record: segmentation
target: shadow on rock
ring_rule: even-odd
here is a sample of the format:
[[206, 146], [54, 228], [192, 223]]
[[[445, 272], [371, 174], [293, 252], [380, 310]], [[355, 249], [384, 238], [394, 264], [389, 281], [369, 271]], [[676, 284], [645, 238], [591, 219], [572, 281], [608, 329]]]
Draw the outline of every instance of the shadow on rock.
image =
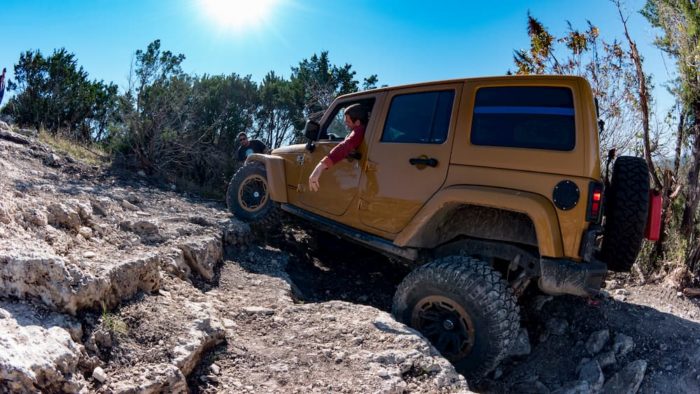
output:
[[290, 261], [285, 270], [298, 290], [296, 296], [303, 302], [321, 302], [337, 300], [372, 306], [390, 313], [394, 292], [401, 281], [411, 270], [392, 262], [384, 256], [360, 246], [328, 234], [316, 231], [307, 231], [302, 228], [290, 227], [277, 247], [290, 253]]

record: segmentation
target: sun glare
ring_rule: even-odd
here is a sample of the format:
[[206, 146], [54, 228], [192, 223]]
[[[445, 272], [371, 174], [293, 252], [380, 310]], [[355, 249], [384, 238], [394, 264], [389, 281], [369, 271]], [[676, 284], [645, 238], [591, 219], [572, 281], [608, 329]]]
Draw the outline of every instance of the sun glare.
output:
[[219, 28], [226, 30], [240, 31], [257, 27], [264, 23], [278, 0], [199, 0], [202, 8], [207, 17], [214, 21]]

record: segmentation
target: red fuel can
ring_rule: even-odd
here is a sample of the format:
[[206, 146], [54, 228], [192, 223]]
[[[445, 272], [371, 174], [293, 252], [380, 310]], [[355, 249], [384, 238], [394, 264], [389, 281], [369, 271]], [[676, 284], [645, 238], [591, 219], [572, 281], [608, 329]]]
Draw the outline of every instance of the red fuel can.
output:
[[645, 238], [651, 241], [655, 241], [659, 239], [662, 216], [662, 195], [657, 191], [654, 190], [650, 191], [648, 216], [645, 232]]

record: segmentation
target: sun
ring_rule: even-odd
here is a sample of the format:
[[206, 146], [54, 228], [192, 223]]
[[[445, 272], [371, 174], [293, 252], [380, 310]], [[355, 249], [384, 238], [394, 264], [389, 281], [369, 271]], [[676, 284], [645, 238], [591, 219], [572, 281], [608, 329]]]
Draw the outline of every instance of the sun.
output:
[[220, 28], [226, 30], [240, 31], [252, 28], [258, 27], [266, 21], [278, 0], [198, 0], [203, 11], [207, 16], [211, 20]]

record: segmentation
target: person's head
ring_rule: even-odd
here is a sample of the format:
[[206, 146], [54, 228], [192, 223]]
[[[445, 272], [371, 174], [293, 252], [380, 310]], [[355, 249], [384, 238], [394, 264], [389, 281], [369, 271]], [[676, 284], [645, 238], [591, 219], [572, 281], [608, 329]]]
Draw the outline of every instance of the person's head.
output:
[[249, 141], [246, 133], [244, 132], [240, 132], [237, 137], [237, 138], [239, 142], [242, 146], [248, 146], [250, 142]]
[[346, 108], [344, 112], [345, 118], [345, 123], [347, 127], [351, 129], [356, 126], [360, 125], [366, 126], [368, 121], [368, 112], [366, 108], [360, 104], [353, 104]]
[[3, 68], [2, 71], [3, 76], [6, 72], [6, 68]]

